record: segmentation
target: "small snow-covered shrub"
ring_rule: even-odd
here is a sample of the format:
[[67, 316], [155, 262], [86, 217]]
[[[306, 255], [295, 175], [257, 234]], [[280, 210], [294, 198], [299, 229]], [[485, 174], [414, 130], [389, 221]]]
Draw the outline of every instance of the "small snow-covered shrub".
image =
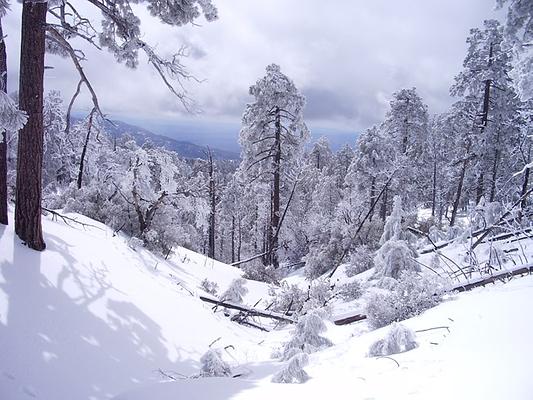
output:
[[261, 260], [254, 260], [250, 262], [243, 265], [244, 275], [246, 279], [269, 283], [274, 283], [279, 281], [283, 273], [282, 268], [275, 268], [274, 266], [270, 265], [265, 266]]
[[317, 309], [309, 311], [306, 315], [301, 316], [298, 321], [294, 330], [293, 336], [290, 341], [285, 344], [282, 355], [281, 356], [283, 360], [288, 360], [298, 353], [303, 352], [309, 354], [317, 351], [321, 349], [332, 345], [331, 341], [322, 336], [319, 335], [327, 330], [326, 326], [324, 322], [325, 312], [322, 310]]
[[345, 301], [349, 301], [354, 300], [358, 298], [362, 295], [362, 289], [361, 285], [358, 280], [354, 280], [338, 286], [336, 292], [340, 298]]
[[333, 294], [332, 287], [328, 279], [315, 279], [310, 285], [308, 291], [308, 298], [304, 303], [302, 311], [304, 314], [311, 310], [322, 308], [324, 312], [324, 316], [328, 314], [330, 310], [326, 307], [329, 300], [332, 298]]
[[218, 285], [216, 282], [212, 281], [210, 281], [206, 278], [201, 282], [200, 287], [200, 288], [204, 290], [204, 291], [213, 295], [216, 296], [218, 289]]
[[209, 349], [200, 359], [201, 365], [200, 377], [227, 377], [232, 375], [231, 369], [228, 363], [225, 362], [222, 358], [220, 350], [213, 349]]
[[441, 279], [437, 279], [432, 277], [421, 276], [412, 272], [404, 272], [391, 291], [372, 293], [367, 302], [367, 308], [366, 312], [369, 324], [373, 328], [378, 328], [415, 316], [436, 305], [442, 300], [442, 295], [444, 292], [444, 283]]
[[348, 277], [351, 277], [367, 270], [374, 267], [374, 255], [372, 251], [365, 244], [356, 248], [351, 254], [350, 258], [349, 263], [345, 270]]
[[305, 301], [308, 295], [296, 285], [290, 285], [283, 281], [280, 287], [276, 289], [272, 288], [270, 290], [270, 295], [273, 296], [273, 301], [272, 310], [279, 312], [289, 312], [296, 313], [302, 310]]
[[309, 359], [307, 353], [299, 352], [291, 357], [283, 369], [276, 374], [272, 377], [272, 382], [277, 383], [302, 383], [306, 382], [310, 378], [306, 372], [303, 368], [308, 364]]
[[248, 289], [245, 287], [246, 281], [242, 278], [238, 278], [233, 280], [227, 290], [222, 294], [221, 299], [223, 301], [228, 301], [236, 303], [242, 303], [244, 296], [248, 293]]
[[389, 240], [383, 244], [381, 248], [377, 252], [374, 261], [377, 276], [385, 276], [397, 279], [403, 271], [420, 271], [420, 266], [414, 261], [418, 254], [410, 247], [406, 241], [402, 240]]
[[391, 327], [385, 338], [379, 340], [373, 343], [370, 347], [368, 355], [371, 357], [392, 355], [411, 350], [417, 347], [416, 337], [414, 332], [410, 329], [399, 323], [394, 323]]

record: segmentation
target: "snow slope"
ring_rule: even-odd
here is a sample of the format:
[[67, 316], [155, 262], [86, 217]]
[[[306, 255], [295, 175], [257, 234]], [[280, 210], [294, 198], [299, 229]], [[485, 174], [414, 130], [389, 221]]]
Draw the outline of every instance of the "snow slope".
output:
[[[335, 346], [311, 355], [307, 371], [312, 379], [301, 385], [273, 384], [270, 379], [283, 365], [270, 356], [290, 337], [291, 326], [266, 333], [231, 322], [222, 312], [213, 313], [210, 305], [202, 302], [195, 296], [201, 292], [198, 286], [204, 278], [217, 282], [221, 291], [242, 274], [239, 270], [184, 249], [178, 249], [175, 256], [167, 262], [142, 249], [136, 251], [129, 247], [125, 237], [115, 235], [106, 227], [80, 215], [70, 216], [93, 226], [84, 227], [43, 218], [43, 226], [48, 248], [42, 254], [28, 250], [14, 235], [12, 226], [0, 227], [0, 399], [101, 400], [229, 399], [238, 400], [299, 398], [400, 399], [533, 399], [533, 382], [529, 378], [533, 347], [530, 342], [533, 332], [533, 316], [527, 307], [533, 300], [533, 277], [517, 278], [506, 284], [501, 283], [452, 296], [440, 305], [403, 323], [417, 332], [419, 348], [388, 358], [368, 358], [366, 354], [371, 343], [385, 336], [388, 327], [370, 332], [365, 322], [344, 326], [328, 325], [327, 335]], [[199, 358], [214, 341], [213, 346], [223, 350], [223, 356], [242, 377], [187, 379], [199, 370]], [[268, 297], [268, 285], [248, 280], [249, 293], [244, 301], [250, 305]], [[300, 274], [294, 274], [288, 281], [302, 284]], [[339, 304], [338, 311], [346, 311], [355, 304]], [[178, 380], [172, 381], [161, 374], [160, 370]], [[459, 248], [446, 250], [460, 256]]]
[[[112, 231], [103, 225], [79, 215], [69, 215], [92, 226], [86, 227], [43, 218], [43, 228], [48, 250], [40, 253], [27, 249], [14, 234], [12, 226], [0, 226], [0, 399], [12, 400], [34, 398], [55, 400], [106, 399], [135, 386], [160, 380], [159, 369], [190, 375], [198, 370], [198, 360], [212, 342], [219, 337], [218, 346], [235, 345], [228, 355], [241, 362], [256, 359], [255, 343], [261, 340], [257, 331], [232, 323], [220, 313], [214, 314], [209, 306], [189, 294], [199, 291], [198, 285], [205, 277], [218, 282], [222, 291], [233, 279], [242, 275], [238, 269], [219, 263], [184, 249], [179, 249], [176, 256], [168, 263], [144, 250], [135, 251], [127, 245], [126, 238], [112, 235]], [[251, 304], [268, 291], [265, 284], [249, 282]]]
[[514, 280], [505, 285], [501, 284], [458, 295], [417, 317], [403, 323], [415, 331], [438, 327], [447, 327], [417, 333], [419, 348], [387, 358], [368, 358], [366, 354], [371, 343], [384, 336], [388, 327], [366, 333], [363, 324], [341, 327], [329, 326], [328, 334], [336, 346], [310, 356], [310, 366], [305, 368], [311, 377], [307, 383], [300, 385], [274, 384], [270, 382], [273, 374], [281, 368], [281, 363], [271, 361], [247, 365], [254, 372], [244, 379], [218, 378], [180, 380], [146, 387], [118, 396], [116, 400], [168, 400], [180, 398], [191, 400], [218, 399], [245, 400], [265, 400], [290, 398], [321, 399], [329, 398], [352, 399], [468, 399], [499, 400], [503, 399], [528, 400], [533, 398], [533, 382], [530, 378], [530, 361], [533, 356], [533, 347], [530, 342], [533, 331], [533, 316], [526, 307], [533, 299], [533, 276]]

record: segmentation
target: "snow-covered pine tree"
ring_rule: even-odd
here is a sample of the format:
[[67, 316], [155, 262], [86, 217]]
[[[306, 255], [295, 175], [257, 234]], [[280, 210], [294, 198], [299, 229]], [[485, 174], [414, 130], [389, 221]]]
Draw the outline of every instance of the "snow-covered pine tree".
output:
[[201, 366], [201, 370], [199, 376], [204, 378], [207, 377], [228, 377], [232, 375], [231, 369], [228, 363], [223, 360], [220, 350], [216, 349], [210, 349], [200, 358]]
[[368, 354], [371, 357], [387, 356], [389, 355], [396, 354], [411, 350], [417, 347], [416, 336], [413, 331], [402, 324], [398, 323], [393, 323], [388, 332], [385, 338], [379, 340], [373, 343], [370, 347]]
[[295, 354], [289, 359], [284, 368], [274, 375], [271, 382], [278, 383], [305, 383], [309, 378], [308, 374], [303, 368], [308, 364], [309, 360], [308, 354], [301, 352]]
[[239, 141], [241, 145], [242, 162], [239, 171], [249, 188], [254, 192], [263, 184], [263, 195], [267, 196], [268, 201], [262, 203], [267, 207], [266, 212], [269, 216], [265, 234], [262, 249], [265, 253], [264, 264], [277, 267], [279, 263], [278, 251], [279, 233], [283, 209], [282, 204], [286, 206], [290, 190], [290, 179], [301, 156], [304, 144], [310, 134], [303, 120], [303, 111], [306, 99], [301, 95], [292, 81], [282, 73], [278, 65], [272, 64], [266, 68], [266, 76], [258, 80], [256, 84], [250, 87], [250, 93], [254, 98], [254, 102], [247, 105], [243, 115]]
[[415, 88], [403, 89], [394, 93], [390, 102], [390, 109], [387, 113], [386, 117], [380, 128], [386, 141], [384, 145], [392, 154], [394, 168], [399, 170], [391, 184], [387, 194], [383, 199], [386, 208], [387, 201], [392, 195], [401, 193], [406, 200], [406, 206], [410, 208], [415, 206], [423, 199], [421, 194], [426, 192], [421, 187], [421, 175], [428, 173], [423, 157], [428, 137], [428, 109], [418, 94]]
[[402, 219], [403, 215], [402, 202], [400, 196], [395, 196], [393, 209], [391, 215], [387, 218], [382, 236], [380, 240], [381, 246], [375, 255], [374, 262], [377, 276], [398, 279], [403, 271], [420, 271], [420, 268], [415, 259], [417, 255], [416, 252], [409, 243], [410, 234], [402, 229]]
[[285, 344], [282, 355], [281, 356], [282, 360], [289, 360], [295, 355], [301, 352], [309, 354], [317, 351], [321, 349], [332, 345], [331, 341], [320, 335], [327, 330], [324, 322], [325, 314], [324, 310], [318, 309], [310, 310], [304, 315], [300, 317], [294, 329], [293, 335], [290, 341]]
[[498, 181], [509, 177], [508, 168], [501, 162], [509, 160], [518, 140], [519, 127], [521, 123], [518, 115], [521, 104], [509, 77], [512, 68], [510, 54], [505, 48], [503, 40], [503, 28], [497, 20], [486, 20], [482, 29], [472, 29], [467, 40], [469, 47], [463, 64], [464, 68], [456, 77], [450, 93], [455, 96], [463, 96], [465, 101], [473, 103], [471, 107], [476, 110], [473, 129], [478, 131], [479, 139], [477, 143], [475, 164], [476, 174], [476, 189], [475, 200], [477, 204], [483, 195], [491, 201], [495, 201], [499, 186]]

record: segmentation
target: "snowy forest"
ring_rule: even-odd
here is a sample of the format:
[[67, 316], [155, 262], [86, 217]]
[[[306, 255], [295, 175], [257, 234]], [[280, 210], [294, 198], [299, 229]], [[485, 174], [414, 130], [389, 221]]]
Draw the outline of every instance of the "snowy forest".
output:
[[[249, 85], [249, 101], [241, 111], [239, 161], [215, 158], [207, 145], [204, 159], [185, 158], [148, 140], [141, 144], [128, 134], [118, 136], [108, 129], [112, 121], [86, 71], [85, 45], [112, 54], [116, 62], [135, 70], [144, 61], [154, 70], [154, 83], [167, 88], [169, 99], [191, 114], [198, 105], [183, 87], [195, 73], [187, 68], [187, 51], [178, 44], [174, 55], [159, 54], [157, 43], [147, 43], [139, 10], [142, 6], [163, 25], [180, 26], [225, 21], [214, 0], [89, 0], [85, 2], [22, 0], [19, 87], [7, 87], [7, 56], [18, 54], [2, 40], [0, 50], [0, 296], [0, 399], [171, 399], [254, 399], [301, 396], [319, 398], [336, 393], [342, 398], [398, 398], [531, 399], [533, 389], [527, 370], [533, 351], [529, 346], [533, 321], [526, 308], [533, 298], [533, 202], [531, 178], [533, 141], [533, 2], [526, 0], [498, 0], [485, 6], [503, 11], [503, 18], [480, 21], [465, 38], [467, 50], [449, 88], [451, 106], [443, 112], [431, 111], [417, 87], [402, 87], [390, 94], [383, 120], [354, 135], [352, 142], [334, 150], [326, 135], [314, 141], [306, 117], [306, 96], [275, 59]], [[75, 93], [64, 93], [45, 83], [48, 54], [70, 59], [78, 83]], [[80, 93], [88, 94], [91, 111], [75, 117]], [[1, 2], [0, 19], [13, 12], [7, 1]]]

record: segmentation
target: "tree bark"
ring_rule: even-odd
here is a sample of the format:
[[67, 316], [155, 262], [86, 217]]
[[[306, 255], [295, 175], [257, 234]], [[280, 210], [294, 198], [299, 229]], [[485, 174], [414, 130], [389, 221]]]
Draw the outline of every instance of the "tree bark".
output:
[[85, 140], [80, 159], [80, 163], [77, 180], [77, 186], [78, 190], [81, 189], [82, 185], [83, 174], [86, 154], [90, 138], [91, 130], [92, 130], [93, 118], [94, 112], [97, 110], [93, 109], [90, 114], [89, 117], [87, 132]]
[[[374, 204], [375, 195], [376, 189], [376, 178], [372, 176], [370, 188], [369, 203], [370, 205]], [[372, 211], [369, 216], [369, 220], [371, 221], [374, 213], [374, 209], [372, 207]]]
[[525, 208], [526, 208], [527, 204], [527, 197], [523, 195], [527, 192], [528, 188], [530, 172], [530, 168], [526, 168], [524, 172], [524, 179], [522, 187], [521, 194], [522, 201], [520, 207], [520, 220], [522, 217], [522, 213]]
[[15, 220], [15, 230], [18, 235], [30, 248], [41, 251], [46, 248], [42, 233], [41, 218], [42, 179], [43, 139], [43, 101], [44, 79], [45, 31], [47, 8], [47, 2], [35, 2], [26, 1], [23, 3], [22, 18], [21, 53], [20, 65], [19, 107], [28, 114], [27, 124], [19, 132], [17, 167], [17, 174]]
[[236, 217], [232, 216], [231, 239], [231, 263], [233, 263], [236, 261], [235, 258], [235, 218]]
[[452, 212], [450, 220], [450, 226], [454, 226], [458, 209], [460, 202], [464, 180], [466, 170], [468, 162], [468, 158], [466, 156], [463, 162], [461, 170], [455, 198], [452, 210]]
[[273, 177], [272, 198], [272, 206], [271, 223], [269, 228], [268, 249], [269, 252], [268, 263], [272, 265], [276, 268], [279, 266], [279, 262], [277, 253], [278, 243], [278, 236], [273, 234], [278, 230], [280, 219], [280, 186], [281, 164], [281, 122], [280, 109], [276, 107], [275, 120], [275, 141], [274, 148], [275, 146], [274, 165]]
[[431, 212], [432, 217], [435, 217], [436, 205], [436, 201], [437, 181], [437, 164], [436, 157], [433, 162], [433, 169], [432, 198], [432, 214]]
[[[7, 132], [0, 132], [0, 224], [7, 225], [8, 223], [8, 213], [7, 172]], [[1, 90], [7, 93], [7, 60], [6, 49], [2, 26], [2, 22], [0, 18], [0, 78]]]
[[211, 151], [208, 147], [209, 183], [210, 214], [209, 217], [208, 242], [208, 257], [214, 259], [215, 255], [215, 233], [216, 211], [216, 194], [215, 187], [214, 168], [214, 164]]

